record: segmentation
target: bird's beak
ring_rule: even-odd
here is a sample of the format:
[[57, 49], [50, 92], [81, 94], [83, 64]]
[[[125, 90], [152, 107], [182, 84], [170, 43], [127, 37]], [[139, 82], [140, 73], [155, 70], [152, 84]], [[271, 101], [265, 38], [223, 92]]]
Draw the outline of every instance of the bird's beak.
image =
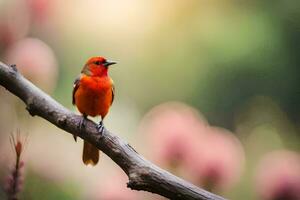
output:
[[111, 61], [110, 62], [109, 60], [105, 62], [104, 65], [106, 67], [107, 67], [111, 65], [117, 64], [117, 62]]

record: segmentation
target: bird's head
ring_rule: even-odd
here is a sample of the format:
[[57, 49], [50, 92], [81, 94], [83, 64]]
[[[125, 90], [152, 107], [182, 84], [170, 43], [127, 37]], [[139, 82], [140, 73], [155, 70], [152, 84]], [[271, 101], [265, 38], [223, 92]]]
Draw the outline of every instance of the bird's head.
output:
[[82, 73], [89, 76], [106, 76], [108, 73], [108, 67], [112, 65], [117, 63], [113, 61], [110, 61], [104, 58], [104, 57], [99, 56], [97, 57], [93, 57], [89, 59], [82, 70]]

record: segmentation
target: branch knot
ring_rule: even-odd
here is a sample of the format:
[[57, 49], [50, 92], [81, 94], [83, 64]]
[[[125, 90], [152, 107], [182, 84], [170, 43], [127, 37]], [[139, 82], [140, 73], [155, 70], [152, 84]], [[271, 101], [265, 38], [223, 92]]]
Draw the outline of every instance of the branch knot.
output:
[[13, 70], [14, 72], [18, 72], [16, 64], [11, 64], [10, 66]]
[[58, 123], [60, 126], [64, 126], [67, 122], [66, 123], [67, 118], [66, 115], [63, 115], [58, 118]]
[[34, 98], [32, 97], [30, 97], [27, 99], [26, 106], [27, 104], [26, 109], [30, 114], [31, 116], [35, 116], [36, 115], [36, 111], [34, 107], [35, 107], [34, 104], [35, 106]]

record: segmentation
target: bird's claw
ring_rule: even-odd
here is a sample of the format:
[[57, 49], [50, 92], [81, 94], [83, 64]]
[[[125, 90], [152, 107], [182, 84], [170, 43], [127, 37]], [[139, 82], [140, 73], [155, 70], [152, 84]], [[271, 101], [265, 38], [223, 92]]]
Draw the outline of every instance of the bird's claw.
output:
[[101, 122], [97, 125], [96, 129], [97, 127], [98, 132], [102, 135], [104, 131], [105, 128], [102, 121], [99, 121]]
[[85, 127], [85, 123], [83, 122], [85, 122], [85, 118], [82, 118], [79, 123], [79, 128], [81, 132]]

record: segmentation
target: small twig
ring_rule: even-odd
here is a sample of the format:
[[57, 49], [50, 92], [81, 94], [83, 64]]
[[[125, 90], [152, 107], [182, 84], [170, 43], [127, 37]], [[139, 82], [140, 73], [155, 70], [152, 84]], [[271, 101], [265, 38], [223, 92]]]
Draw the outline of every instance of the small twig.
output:
[[186, 181], [177, 177], [166, 171], [161, 169], [150, 162], [140, 155], [127, 143], [114, 134], [106, 130], [104, 132], [102, 138], [98, 133], [95, 122], [87, 121], [84, 130], [80, 131], [78, 127], [81, 118], [82, 117], [71, 112], [39, 89], [26, 79], [13, 68], [6, 65], [0, 62], [0, 84], [12, 93], [17, 96], [26, 104], [26, 108], [32, 116], [37, 115], [43, 118], [58, 127], [72, 134], [75, 134], [83, 139], [88, 141], [109, 156], [115, 163], [119, 165], [129, 178], [128, 187], [135, 190], [144, 190], [164, 196], [171, 199], [189, 199], [212, 200], [222, 200], [223, 198], [202, 189]]
[[21, 169], [24, 165], [24, 163], [25, 162], [21, 161], [21, 155], [23, 151], [26, 140], [21, 140], [20, 131], [18, 130], [16, 134], [17, 135], [11, 134], [10, 139], [11, 144], [15, 153], [16, 159], [14, 168], [11, 173], [7, 180], [7, 185], [6, 192], [8, 200], [16, 200], [18, 199], [18, 195], [21, 189], [22, 184], [21, 182], [22, 172], [21, 174]]

